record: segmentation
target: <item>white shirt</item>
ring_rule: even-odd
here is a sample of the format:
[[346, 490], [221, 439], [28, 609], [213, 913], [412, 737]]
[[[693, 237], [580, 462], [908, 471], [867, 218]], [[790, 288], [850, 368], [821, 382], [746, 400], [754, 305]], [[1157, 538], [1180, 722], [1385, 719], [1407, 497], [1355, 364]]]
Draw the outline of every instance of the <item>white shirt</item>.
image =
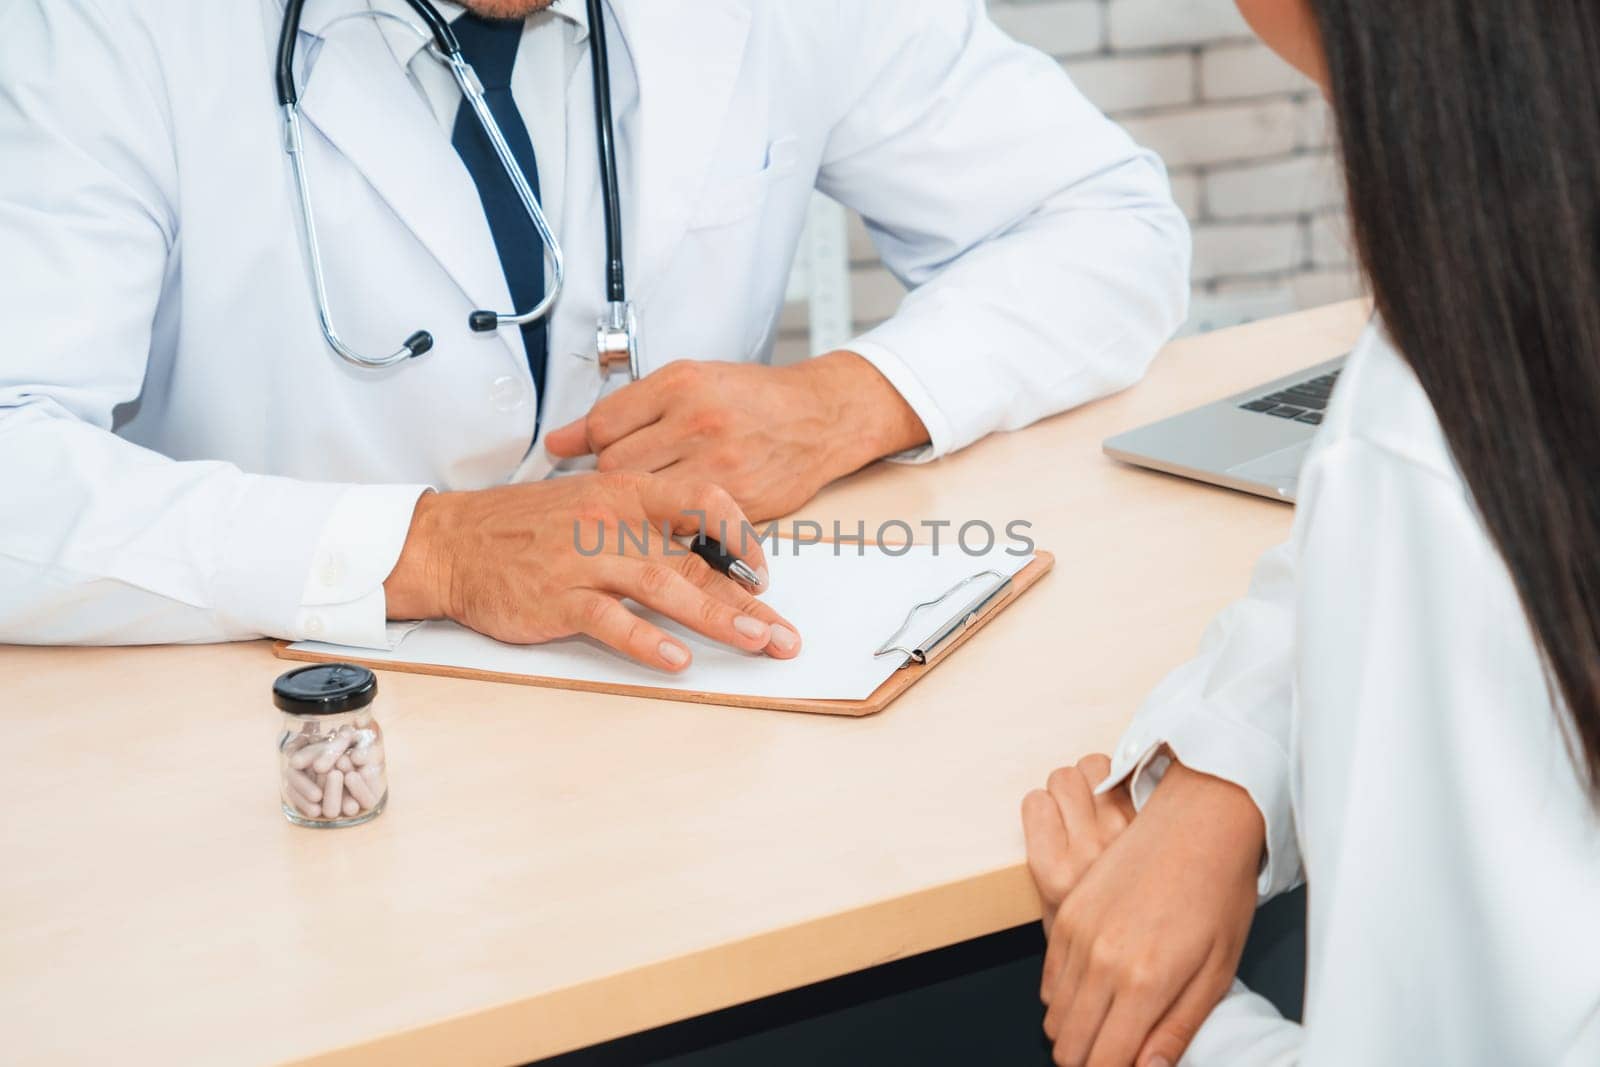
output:
[[[553, 0], [549, 7], [526, 16], [511, 81], [512, 95], [534, 147], [538, 172], [540, 204], [555, 235], [560, 239], [567, 150], [567, 87], [587, 53], [588, 33], [587, 11], [583, 0]], [[380, 20], [391, 50], [446, 131], [453, 131], [459, 110], [465, 105], [451, 71], [424, 49], [425, 41], [402, 28]], [[372, 9], [414, 22], [415, 15], [403, 0], [371, 0]], [[440, 2], [434, 4], [445, 18], [452, 23], [466, 11], [459, 4]]]
[[1306, 1027], [1285, 1022], [1265, 1001], [1237, 985], [1198, 1034], [1184, 1064], [1482, 1065], [1600, 1063], [1600, 822], [1567, 745], [1565, 713], [1552, 705], [1534, 640], [1505, 565], [1482, 525], [1421, 385], [1378, 327], [1372, 328], [1349, 360], [1305, 469], [1292, 540], [1262, 559], [1248, 596], [1219, 615], [1196, 658], [1165, 679], [1142, 708], [1115, 754], [1112, 783], [1133, 773], [1136, 803], [1143, 804], [1165, 764], [1154, 752], [1164, 742], [1188, 765], [1246, 787], [1265, 817], [1269, 845], [1261, 892], [1268, 896], [1305, 879], [1310, 886]]

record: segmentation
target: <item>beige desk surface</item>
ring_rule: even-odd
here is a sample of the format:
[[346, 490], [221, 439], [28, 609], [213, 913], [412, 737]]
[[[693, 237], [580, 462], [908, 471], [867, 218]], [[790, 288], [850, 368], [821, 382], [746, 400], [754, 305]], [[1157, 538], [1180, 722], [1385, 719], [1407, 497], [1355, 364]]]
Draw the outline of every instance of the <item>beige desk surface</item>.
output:
[[1119, 466], [1099, 452], [1104, 436], [1343, 352], [1366, 314], [1354, 302], [1173, 345], [1136, 390], [924, 468], [880, 466], [829, 490], [803, 513], [818, 520], [1026, 519], [1059, 560], [1054, 574], [887, 712], [861, 721], [758, 712], [394, 674], [380, 678], [392, 767], [392, 806], [373, 825], [334, 833], [295, 829], [277, 812], [269, 683], [284, 667], [263, 644], [102, 650], [0, 648], [0, 744], [5, 812], [0, 838], [0, 1060], [13, 1064], [138, 1063], [500, 1064], [534, 1059], [1017, 925], [1038, 914], [1023, 862], [1018, 802], [1055, 765], [1112, 745], [1146, 690], [1192, 651], [1209, 616], [1241, 591], [1255, 556], [1288, 532], [1288, 507]]

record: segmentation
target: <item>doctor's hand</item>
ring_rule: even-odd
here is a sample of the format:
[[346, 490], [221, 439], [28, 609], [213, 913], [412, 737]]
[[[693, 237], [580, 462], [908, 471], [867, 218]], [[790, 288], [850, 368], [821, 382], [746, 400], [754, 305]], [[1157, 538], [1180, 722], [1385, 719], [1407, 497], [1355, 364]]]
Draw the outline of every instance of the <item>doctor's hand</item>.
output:
[[401, 557], [384, 585], [390, 619], [447, 618], [508, 643], [531, 644], [582, 633], [648, 666], [676, 673], [690, 664], [691, 652], [684, 644], [624, 607], [623, 598], [632, 599], [706, 636], [739, 649], [785, 659], [798, 655], [801, 641], [793, 625], [663, 534], [664, 525], [676, 534], [729, 531], [724, 546], [766, 579], [765, 559], [758, 539], [733, 536], [747, 520], [726, 492], [709, 484], [672, 481], [647, 474], [592, 474], [469, 492], [424, 494], [418, 502]]
[[717, 483], [727, 489], [754, 521], [782, 516], [802, 506], [827, 484], [880, 458], [924, 444], [929, 437], [920, 419], [890, 383], [860, 355], [840, 351], [785, 367], [686, 360], [675, 362], [599, 400], [586, 417], [549, 433], [545, 448], [556, 459], [595, 454], [600, 471], [630, 470]]
[[[1107, 843], [1108, 813], [1088, 796], [1110, 766], [1101, 756], [1094, 765], [1052, 775], [1049, 795], [1059, 820], [1052, 821], [1039, 794], [1030, 794], [1023, 809], [1030, 864], [1044, 896], [1063, 895], [1053, 917], [1047, 913], [1048, 939], [1041, 983], [1045, 1031], [1054, 1046], [1056, 1064], [1167, 1067], [1177, 1064], [1208, 1015], [1230, 987], [1254, 915], [1257, 873], [1264, 840], [1264, 825], [1253, 800], [1239, 787], [1173, 763], [1142, 811]], [[1068, 772], [1081, 775], [1078, 781], [1057, 781]]]

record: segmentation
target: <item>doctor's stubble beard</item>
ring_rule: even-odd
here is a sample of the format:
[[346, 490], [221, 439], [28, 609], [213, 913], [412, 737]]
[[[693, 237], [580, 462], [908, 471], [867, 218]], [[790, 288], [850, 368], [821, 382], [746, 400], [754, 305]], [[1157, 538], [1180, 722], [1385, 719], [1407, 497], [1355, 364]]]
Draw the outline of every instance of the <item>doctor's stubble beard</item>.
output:
[[479, 16], [496, 19], [511, 19], [522, 18], [548, 8], [555, 0], [463, 0], [463, 6]]

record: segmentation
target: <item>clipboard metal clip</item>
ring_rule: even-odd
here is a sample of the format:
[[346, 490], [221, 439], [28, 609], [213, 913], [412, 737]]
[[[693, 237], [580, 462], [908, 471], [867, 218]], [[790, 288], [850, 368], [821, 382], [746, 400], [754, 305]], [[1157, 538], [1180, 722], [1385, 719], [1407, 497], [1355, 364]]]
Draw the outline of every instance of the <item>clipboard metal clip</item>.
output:
[[[980, 618], [1001, 599], [1012, 584], [1011, 578], [997, 571], [990, 569], [972, 575], [958, 582], [939, 597], [917, 604], [910, 609], [901, 625], [873, 654], [878, 658], [898, 651], [907, 657], [905, 665], [930, 663], [951, 646], [952, 640]], [[906, 633], [922, 611], [942, 605], [987, 578], [994, 579], [994, 584], [961, 598], [959, 610], [950, 615], [929, 636], [910, 647], [904, 643]]]

